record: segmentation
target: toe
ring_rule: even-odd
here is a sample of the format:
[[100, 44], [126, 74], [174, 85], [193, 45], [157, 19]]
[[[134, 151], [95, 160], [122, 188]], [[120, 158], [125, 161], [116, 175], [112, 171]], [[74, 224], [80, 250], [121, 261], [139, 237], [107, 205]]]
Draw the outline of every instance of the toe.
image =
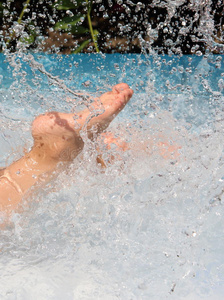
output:
[[122, 89], [124, 90], [120, 91], [119, 96], [123, 98], [125, 101], [125, 102], [129, 101], [133, 94], [133, 90], [128, 87], [129, 88]]
[[124, 83], [121, 83], [116, 85], [112, 88], [113, 93], [114, 92], [115, 92], [119, 93], [127, 89], [129, 89], [129, 88], [128, 84]]

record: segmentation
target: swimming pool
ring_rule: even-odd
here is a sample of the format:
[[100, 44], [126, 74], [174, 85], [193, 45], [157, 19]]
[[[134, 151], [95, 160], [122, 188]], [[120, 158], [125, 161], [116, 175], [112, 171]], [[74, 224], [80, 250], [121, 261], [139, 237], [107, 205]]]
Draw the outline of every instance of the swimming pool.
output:
[[[47, 110], [70, 111], [74, 106], [69, 99], [74, 96], [71, 91], [82, 90], [93, 95], [107, 90], [115, 83], [126, 81], [136, 92], [130, 103], [112, 124], [110, 128], [118, 135], [124, 130], [126, 140], [132, 139], [131, 126], [144, 141], [150, 136], [154, 137], [163, 136], [181, 146], [179, 159], [165, 159], [155, 150], [150, 157], [141, 152], [123, 154], [123, 161], [108, 167], [103, 174], [96, 165], [91, 145], [84, 150], [84, 159], [78, 158], [69, 169], [54, 182], [31, 197], [23, 213], [13, 215], [12, 226], [1, 231], [0, 286], [0, 295], [2, 299], [171, 299], [221, 299], [224, 291], [223, 216], [223, 182], [224, 178], [223, 151], [224, 74], [223, 55], [169, 57], [165, 56], [123, 55], [81, 55], [67, 56], [17, 53], [10, 56], [0, 55], [1, 100], [0, 104], [1, 122], [1, 164], [9, 163], [22, 155], [24, 146], [28, 149], [32, 144], [29, 126], [35, 116]], [[84, 105], [78, 97], [75, 103], [76, 110]]]

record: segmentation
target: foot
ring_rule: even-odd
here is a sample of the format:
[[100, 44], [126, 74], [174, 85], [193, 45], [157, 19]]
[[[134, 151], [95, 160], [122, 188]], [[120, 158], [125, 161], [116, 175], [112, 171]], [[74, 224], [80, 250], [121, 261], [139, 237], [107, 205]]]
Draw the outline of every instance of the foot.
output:
[[[32, 133], [34, 140], [34, 146], [32, 150], [33, 153], [36, 158], [44, 160], [48, 160], [50, 158], [57, 161], [68, 161], [74, 159], [79, 153], [83, 149], [84, 143], [80, 135], [80, 131], [84, 128], [86, 128], [89, 139], [94, 139], [94, 137], [106, 129], [110, 123], [115, 117], [124, 107], [133, 95], [133, 92], [126, 83], [114, 85], [113, 90], [102, 95], [99, 99], [95, 99], [90, 109], [86, 109], [78, 114], [70, 114], [54, 112], [47, 113], [39, 116], [34, 120], [32, 127]], [[94, 116], [94, 110], [96, 112], [102, 111], [98, 116]]]

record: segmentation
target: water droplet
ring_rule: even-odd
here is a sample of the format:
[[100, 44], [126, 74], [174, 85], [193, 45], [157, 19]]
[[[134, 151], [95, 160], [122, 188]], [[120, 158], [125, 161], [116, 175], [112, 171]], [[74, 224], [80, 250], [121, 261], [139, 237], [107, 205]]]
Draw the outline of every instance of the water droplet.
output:
[[103, 15], [103, 18], [109, 18], [109, 16], [107, 12], [105, 11]]
[[71, 17], [74, 16], [73, 12], [69, 10], [67, 10], [66, 13], [67, 14]]
[[198, 56], [202, 56], [204, 54], [202, 52], [198, 50], [198, 52], [197, 50], [195, 54]]
[[105, 11], [105, 8], [103, 4], [101, 7], [100, 5], [99, 11]]
[[126, 14], [130, 14], [131, 13], [131, 9], [128, 7], [127, 6], [125, 10]]
[[50, 24], [55, 25], [55, 21], [52, 19], [50, 19], [49, 22]]
[[119, 66], [120, 65], [116, 63], [115, 62], [114, 67], [116, 70], [120, 70]]
[[91, 85], [91, 81], [89, 80], [86, 81], [82, 84], [86, 87], [89, 87]]

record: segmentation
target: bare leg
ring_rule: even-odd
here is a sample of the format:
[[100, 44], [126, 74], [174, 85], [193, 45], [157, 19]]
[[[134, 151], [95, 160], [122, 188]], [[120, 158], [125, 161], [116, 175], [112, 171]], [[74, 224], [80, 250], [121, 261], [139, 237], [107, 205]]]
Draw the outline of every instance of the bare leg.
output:
[[[141, 153], [145, 153], [146, 155], [151, 156], [153, 152], [158, 154], [165, 160], [178, 160], [180, 155], [179, 149], [183, 148], [170, 138], [167, 136], [160, 133], [159, 135], [152, 137], [145, 135], [141, 137], [138, 131], [136, 131], [136, 128], [129, 128], [127, 133], [124, 127], [119, 137], [115, 137], [112, 132], [106, 132], [100, 135], [98, 139], [100, 145], [104, 144], [104, 149], [97, 148], [99, 154], [97, 157], [97, 162], [104, 168], [111, 164], [116, 160], [120, 160], [122, 159], [120, 154], [124, 151], [130, 150], [131, 156], [135, 157]], [[111, 150], [113, 144], [113, 151], [110, 151], [109, 156], [107, 156], [107, 162], [104, 161], [102, 157], [106, 146], [106, 150]], [[131, 134], [131, 141], [127, 142], [125, 140], [125, 136], [127, 137]]]
[[[34, 121], [32, 127], [32, 133], [34, 140], [34, 145], [31, 151], [26, 155], [6, 168], [4, 175], [0, 179], [0, 210], [8, 212], [14, 210], [24, 197], [24, 195], [32, 186], [41, 181], [45, 183], [49, 180], [53, 171], [56, 171], [59, 162], [67, 163], [73, 160], [80, 152], [85, 144], [80, 136], [80, 131], [85, 123], [91, 112], [87, 109], [78, 114], [78, 120], [74, 120], [74, 114], [70, 114], [53, 112], [38, 116]], [[90, 140], [96, 135], [100, 133], [107, 128], [110, 123], [123, 108], [130, 99], [133, 93], [127, 84], [122, 83], [113, 87], [112, 91], [104, 94], [99, 98], [104, 108], [104, 112], [100, 115], [91, 119], [87, 125], [87, 133]], [[80, 125], [78, 129], [77, 128], [76, 124]], [[98, 105], [96, 100], [96, 109]]]

